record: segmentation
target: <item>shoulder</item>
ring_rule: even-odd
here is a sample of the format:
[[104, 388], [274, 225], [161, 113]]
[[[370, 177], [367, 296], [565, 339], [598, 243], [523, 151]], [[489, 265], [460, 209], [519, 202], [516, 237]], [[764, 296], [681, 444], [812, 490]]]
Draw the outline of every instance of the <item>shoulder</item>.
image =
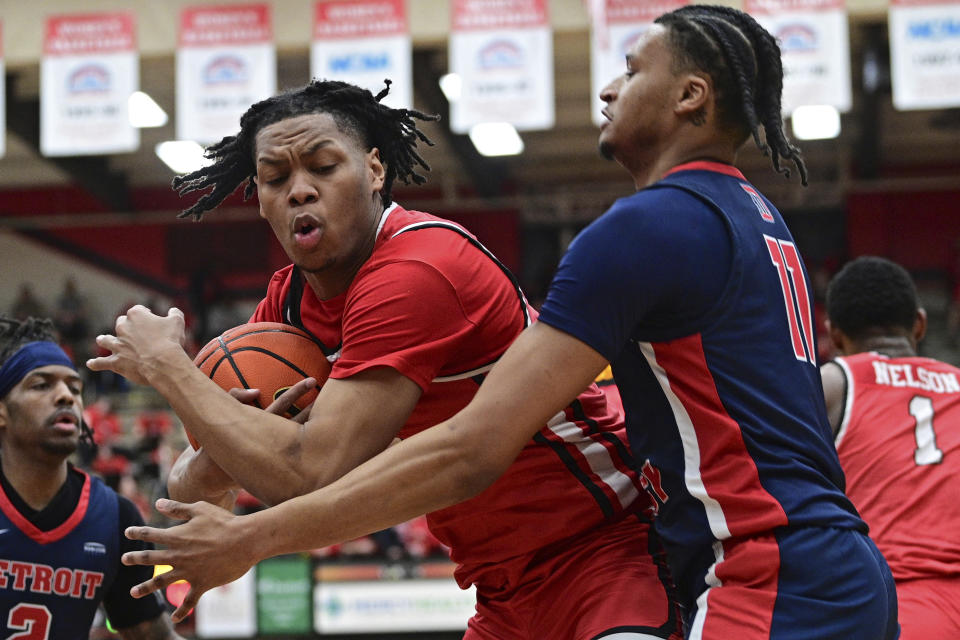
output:
[[118, 516], [120, 525], [122, 530], [129, 526], [139, 526], [145, 524], [142, 515], [138, 507], [130, 500], [123, 496], [116, 494], [118, 506]]

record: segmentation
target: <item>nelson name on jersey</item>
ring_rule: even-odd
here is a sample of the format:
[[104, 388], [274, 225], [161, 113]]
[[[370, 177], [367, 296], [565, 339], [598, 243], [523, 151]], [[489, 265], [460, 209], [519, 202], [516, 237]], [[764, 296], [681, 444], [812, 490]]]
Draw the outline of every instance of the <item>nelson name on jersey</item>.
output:
[[875, 384], [896, 387], [910, 387], [936, 393], [960, 393], [960, 385], [955, 374], [951, 372], [937, 372], [907, 363], [891, 363], [878, 360], [872, 362], [876, 376]]
[[104, 576], [103, 572], [65, 567], [54, 568], [48, 565], [14, 560], [0, 559], [0, 590], [28, 591], [33, 593], [58, 595], [91, 600], [95, 598], [97, 590], [103, 583]]

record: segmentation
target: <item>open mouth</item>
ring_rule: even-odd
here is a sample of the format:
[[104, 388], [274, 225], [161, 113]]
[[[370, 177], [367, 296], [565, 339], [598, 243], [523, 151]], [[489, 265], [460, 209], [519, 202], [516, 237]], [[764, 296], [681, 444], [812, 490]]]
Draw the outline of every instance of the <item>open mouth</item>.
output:
[[65, 412], [58, 412], [53, 419], [53, 427], [59, 431], [67, 431], [71, 432], [76, 431], [79, 427], [80, 422], [78, 416], [72, 412]]

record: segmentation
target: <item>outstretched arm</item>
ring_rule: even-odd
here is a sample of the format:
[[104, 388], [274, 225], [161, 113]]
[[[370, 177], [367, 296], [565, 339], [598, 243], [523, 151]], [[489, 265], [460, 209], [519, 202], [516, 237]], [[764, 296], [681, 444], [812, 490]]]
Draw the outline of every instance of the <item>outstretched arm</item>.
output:
[[536, 323], [519, 337], [489, 374], [472, 402], [453, 418], [393, 446], [327, 487], [248, 516], [233, 516], [204, 503], [189, 505], [158, 500], [158, 510], [188, 523], [163, 530], [144, 527], [129, 528], [127, 536], [159, 543], [167, 549], [125, 554], [126, 564], [170, 564], [175, 568], [133, 589], [138, 597], [183, 578], [191, 583], [191, 591], [173, 617], [185, 615], [205, 590], [235, 579], [260, 560], [275, 555], [321, 547], [367, 534], [464, 500], [481, 492], [505, 471], [532, 436], [588, 386], [608, 362], [586, 344], [543, 323]]
[[183, 335], [183, 315], [174, 308], [163, 318], [138, 305], [116, 320], [116, 335], [98, 336], [97, 344], [111, 351], [111, 355], [87, 361], [92, 370], [110, 369], [136, 382], [151, 385], [161, 393], [218, 466], [245, 489], [267, 504], [274, 504], [323, 486], [386, 448], [405, 423], [422, 393], [418, 385], [390, 367], [371, 368], [345, 379], [330, 379], [324, 384], [314, 406], [323, 408], [312, 411], [306, 425], [239, 403], [196, 368], [181, 346]]

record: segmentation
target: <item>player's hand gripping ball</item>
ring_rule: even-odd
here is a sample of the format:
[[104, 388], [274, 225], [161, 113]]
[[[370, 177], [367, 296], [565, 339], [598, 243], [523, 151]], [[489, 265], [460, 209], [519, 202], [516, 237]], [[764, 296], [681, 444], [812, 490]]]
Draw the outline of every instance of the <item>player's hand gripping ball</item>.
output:
[[[253, 403], [260, 408], [266, 408], [285, 391], [305, 378], [314, 377], [319, 387], [301, 396], [287, 412], [287, 417], [292, 417], [313, 403], [322, 384], [328, 377], [331, 367], [319, 345], [310, 335], [295, 327], [280, 323], [261, 322], [245, 324], [229, 329], [205, 345], [193, 361], [204, 373], [225, 390], [234, 388], [259, 389], [260, 397]], [[194, 449], [198, 449], [201, 444], [187, 431], [187, 437]]]

